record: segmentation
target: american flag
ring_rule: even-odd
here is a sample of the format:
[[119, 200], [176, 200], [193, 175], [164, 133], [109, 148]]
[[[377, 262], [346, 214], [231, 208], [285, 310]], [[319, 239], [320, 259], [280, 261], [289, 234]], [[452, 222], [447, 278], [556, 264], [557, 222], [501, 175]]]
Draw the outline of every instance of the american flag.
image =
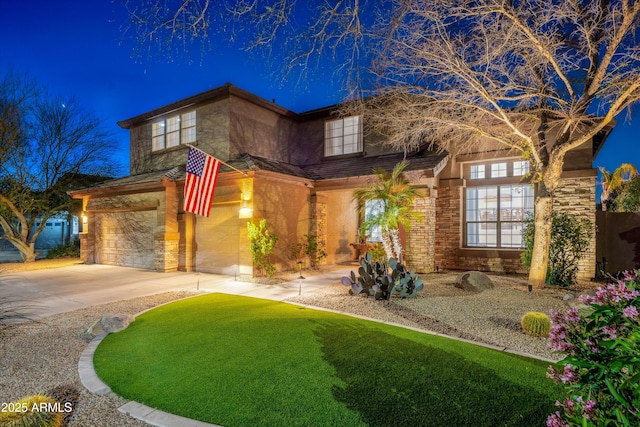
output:
[[184, 191], [184, 211], [191, 212], [203, 216], [208, 217], [210, 212], [211, 202], [214, 194], [214, 190], [220, 166], [220, 161], [193, 147], [189, 147], [186, 169], [186, 179]]

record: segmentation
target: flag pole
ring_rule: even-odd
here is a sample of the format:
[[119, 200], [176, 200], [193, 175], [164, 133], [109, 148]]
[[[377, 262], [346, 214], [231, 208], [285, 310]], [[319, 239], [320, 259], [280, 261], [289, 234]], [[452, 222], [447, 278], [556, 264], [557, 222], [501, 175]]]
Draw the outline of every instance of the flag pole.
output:
[[233, 170], [238, 172], [246, 176], [248, 176], [248, 174], [244, 171], [242, 171], [221, 160], [214, 157], [194, 146], [189, 144], [183, 144], [191, 148], [193, 148], [205, 154], [215, 158], [217, 161]]

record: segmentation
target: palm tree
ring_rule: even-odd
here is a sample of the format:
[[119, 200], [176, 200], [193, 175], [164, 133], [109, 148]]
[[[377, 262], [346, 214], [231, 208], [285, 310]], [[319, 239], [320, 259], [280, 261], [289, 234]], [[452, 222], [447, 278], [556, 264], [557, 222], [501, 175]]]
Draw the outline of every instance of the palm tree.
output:
[[603, 176], [602, 187], [601, 202], [603, 211], [606, 211], [608, 201], [612, 193], [623, 185], [627, 181], [639, 173], [638, 172], [635, 166], [625, 162], [615, 169], [613, 173], [609, 173], [604, 167], [598, 167]]
[[399, 228], [402, 224], [408, 230], [412, 220], [420, 219], [420, 214], [413, 209], [413, 203], [418, 194], [416, 188], [410, 185], [410, 181], [403, 177], [403, 172], [409, 162], [405, 160], [396, 165], [390, 174], [379, 168], [374, 169], [375, 182], [368, 186], [355, 191], [353, 197], [358, 203], [359, 210], [362, 215], [366, 202], [375, 200], [379, 200], [382, 208], [365, 220], [360, 229], [364, 233], [374, 227], [380, 227], [382, 236], [382, 244], [388, 258], [394, 258], [401, 263], [403, 249], [400, 239]]

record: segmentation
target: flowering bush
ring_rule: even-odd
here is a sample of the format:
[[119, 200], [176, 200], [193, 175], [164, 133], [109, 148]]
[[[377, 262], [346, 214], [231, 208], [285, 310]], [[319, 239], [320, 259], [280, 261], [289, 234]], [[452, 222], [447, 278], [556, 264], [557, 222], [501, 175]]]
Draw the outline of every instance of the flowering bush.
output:
[[555, 402], [563, 411], [557, 411], [547, 418], [547, 427], [595, 426], [637, 426], [640, 418], [640, 301], [639, 293], [640, 277], [637, 271], [632, 273], [627, 272], [617, 283], [598, 288], [594, 296], [584, 296], [579, 299], [589, 308], [579, 310], [573, 307], [563, 316], [552, 310], [551, 317], [553, 324], [549, 335], [551, 347], [567, 356], [550, 368], [548, 376], [556, 381], [565, 384], [568, 396], [563, 402]]

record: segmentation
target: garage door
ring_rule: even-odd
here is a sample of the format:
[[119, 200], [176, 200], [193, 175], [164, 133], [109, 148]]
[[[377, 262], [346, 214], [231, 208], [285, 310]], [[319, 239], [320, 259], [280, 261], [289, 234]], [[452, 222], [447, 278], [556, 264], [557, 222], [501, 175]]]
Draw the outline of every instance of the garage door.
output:
[[151, 211], [106, 213], [95, 214], [95, 221], [96, 232], [95, 253], [96, 263], [103, 264], [150, 269], [154, 269], [154, 226], [156, 222], [156, 210]]
[[196, 223], [196, 271], [221, 274], [235, 275], [238, 269], [239, 257], [240, 227], [246, 227], [246, 220], [238, 219], [238, 208], [236, 204], [227, 206], [213, 206], [209, 218], [197, 216]]

